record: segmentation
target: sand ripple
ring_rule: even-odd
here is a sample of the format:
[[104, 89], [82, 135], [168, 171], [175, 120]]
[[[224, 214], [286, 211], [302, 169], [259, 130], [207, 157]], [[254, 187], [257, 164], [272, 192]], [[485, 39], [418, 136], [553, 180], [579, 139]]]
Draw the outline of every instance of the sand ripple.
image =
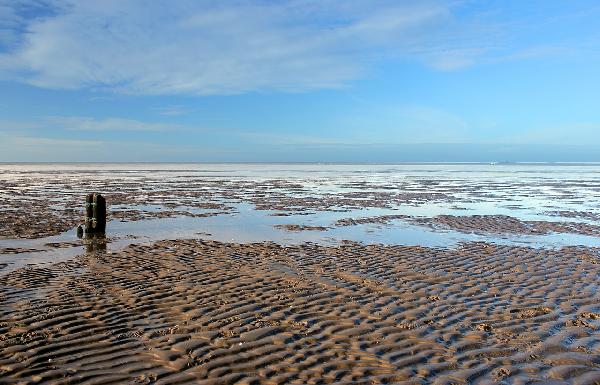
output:
[[86, 255], [75, 261], [47, 267], [16, 270], [0, 278], [0, 383], [105, 384], [111, 383], [202, 384], [364, 384], [397, 383], [414, 384], [553, 383], [594, 384], [600, 383], [600, 297], [597, 284], [600, 272], [600, 252], [594, 249], [570, 248], [555, 251], [475, 243], [464, 244], [453, 251], [418, 247], [347, 244], [337, 247], [310, 245], [287, 247], [271, 244], [230, 244], [195, 241], [162, 241], [150, 246], [134, 245], [116, 253]]
[[440, 226], [467, 233], [481, 233], [535, 235], [547, 234], [552, 232], [557, 233], [569, 233], [593, 236], [600, 236], [600, 226], [586, 223], [566, 222], [532, 221], [523, 221], [511, 216], [499, 215], [477, 215], [465, 216], [442, 215], [432, 218], [414, 218], [413, 222], [428, 226]]

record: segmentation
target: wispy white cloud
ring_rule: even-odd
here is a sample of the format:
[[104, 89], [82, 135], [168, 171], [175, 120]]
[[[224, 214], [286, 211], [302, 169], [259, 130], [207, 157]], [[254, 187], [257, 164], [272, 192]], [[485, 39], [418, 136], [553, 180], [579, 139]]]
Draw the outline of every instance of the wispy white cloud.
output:
[[0, 127], [0, 162], [28, 162], [32, 161], [59, 162], [81, 161], [88, 162], [123, 162], [156, 161], [157, 158], [175, 161], [226, 160], [228, 154], [236, 155], [237, 149], [227, 148], [217, 148], [211, 145], [185, 144], [173, 145], [145, 141], [143, 137], [132, 140], [101, 140], [73, 139], [28, 133], [20, 134], [12, 132], [5, 132]]
[[[464, 30], [470, 29], [467, 20], [457, 23], [452, 13], [453, 3], [430, 0], [421, 2], [381, 0], [352, 2], [301, 0], [291, 0], [278, 2], [246, 1], [234, 3], [185, 1], [169, 2], [146, 2], [134, 0], [91, 2], [61, 2], [57, 0], [50, 11], [33, 13], [44, 17], [24, 17], [15, 11], [20, 1], [10, 2], [16, 6], [4, 6], [0, 12], [0, 19], [8, 21], [6, 29], [11, 48], [0, 54], [0, 77], [18, 80], [41, 87], [71, 89], [88, 88], [135, 94], [226, 94], [265, 90], [296, 91], [324, 88], [341, 87], [361, 75], [372, 61], [384, 56], [415, 58], [437, 68], [449, 70], [471, 64], [487, 48], [478, 40], [474, 46], [472, 30], [464, 37]], [[482, 35], [482, 28], [477, 25], [477, 34]]]
[[38, 121], [31, 120], [27, 121], [17, 121], [2, 119], [4, 120], [0, 120], [0, 132], [9, 133], [17, 133], [36, 129], [40, 127], [40, 125]]
[[91, 147], [96, 147], [102, 145], [103, 141], [85, 140], [79, 140], [59, 138], [31, 137], [32, 136], [11, 136], [6, 138], [6, 142], [4, 144], [9, 144], [9, 145], [22, 150], [33, 147], [44, 148], [48, 149], [49, 151], [53, 151], [57, 148], [65, 146], [82, 147], [80, 146]]
[[138, 120], [113, 117], [99, 119], [88, 117], [48, 117], [44, 120], [51, 126], [72, 131], [137, 131], [160, 132], [181, 131], [187, 128], [179, 124], [156, 123], [143, 122]]
[[96, 151], [100, 152], [106, 149], [103, 141], [44, 137], [38, 135], [34, 136], [26, 134], [17, 134], [13, 132], [4, 132], [0, 129], [0, 161], [29, 161], [36, 160], [67, 161], [75, 159], [87, 160], [90, 151]]
[[[43, 117], [25, 121], [0, 120], [0, 161], [117, 161], [151, 161], [153, 156], [171, 156], [175, 158], [177, 150], [181, 150], [186, 145], [171, 146], [160, 143], [152, 143], [144, 142], [146, 135], [137, 135], [135, 140], [127, 139], [127, 135], [118, 135], [124, 131], [154, 132], [161, 131], [163, 136], [169, 134], [175, 130], [182, 131], [188, 127], [178, 125], [154, 123], [148, 123], [130, 119], [114, 118], [97, 119], [86, 117]], [[110, 130], [113, 135], [106, 135]]]
[[169, 105], [171, 106], [167, 106], [156, 109], [156, 110], [160, 115], [167, 116], [178, 116], [187, 114], [189, 111], [187, 108], [181, 105]]
[[[130, 131], [165, 132], [184, 131], [190, 129], [190, 127], [178, 124], [146, 122], [133, 119], [114, 117], [101, 118], [70, 116], [50, 116], [26, 121], [20, 121], [0, 120], [0, 130], [7, 132], [19, 133], [35, 131], [41, 132], [50, 130], [55, 131], [98, 131], [102, 132], [115, 131], [123, 132]], [[202, 128], [194, 127], [197, 131]]]
[[28, 27], [32, 23], [55, 15], [64, 9], [60, 1], [52, 0], [0, 0], [0, 52], [4, 50], [11, 49], [24, 42]]

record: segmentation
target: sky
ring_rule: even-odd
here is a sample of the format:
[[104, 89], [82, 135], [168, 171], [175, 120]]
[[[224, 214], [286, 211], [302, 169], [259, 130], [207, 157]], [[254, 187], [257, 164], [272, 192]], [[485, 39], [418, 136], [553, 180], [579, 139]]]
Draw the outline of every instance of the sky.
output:
[[39, 0], [0, 0], [0, 162], [471, 162], [600, 162], [600, 2], [580, 0], [419, 1], [353, 0], [155, 1], [119, 0], [90, 1]]

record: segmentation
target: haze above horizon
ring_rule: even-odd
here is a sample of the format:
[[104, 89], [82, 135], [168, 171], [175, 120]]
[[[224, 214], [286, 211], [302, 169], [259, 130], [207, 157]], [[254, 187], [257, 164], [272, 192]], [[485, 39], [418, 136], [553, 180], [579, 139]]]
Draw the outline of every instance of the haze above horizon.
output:
[[142, 2], [133, 0], [89, 2], [58, 0], [0, 0], [0, 162], [112, 162], [444, 162], [600, 162], [600, 109], [597, 104], [600, 85], [600, 5], [597, 1], [354, 1], [312, 0], [211, 2], [205, 1]]

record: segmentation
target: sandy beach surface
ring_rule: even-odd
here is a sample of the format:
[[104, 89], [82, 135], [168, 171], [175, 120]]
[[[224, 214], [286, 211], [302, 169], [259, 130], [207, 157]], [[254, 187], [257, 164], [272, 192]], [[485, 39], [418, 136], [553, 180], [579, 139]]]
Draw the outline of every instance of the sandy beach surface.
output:
[[[0, 384], [543, 384], [600, 384], [600, 166], [366, 165], [0, 165]], [[83, 194], [92, 190], [106, 195], [110, 210], [107, 237], [100, 240], [77, 239], [74, 228], [81, 222]]]

